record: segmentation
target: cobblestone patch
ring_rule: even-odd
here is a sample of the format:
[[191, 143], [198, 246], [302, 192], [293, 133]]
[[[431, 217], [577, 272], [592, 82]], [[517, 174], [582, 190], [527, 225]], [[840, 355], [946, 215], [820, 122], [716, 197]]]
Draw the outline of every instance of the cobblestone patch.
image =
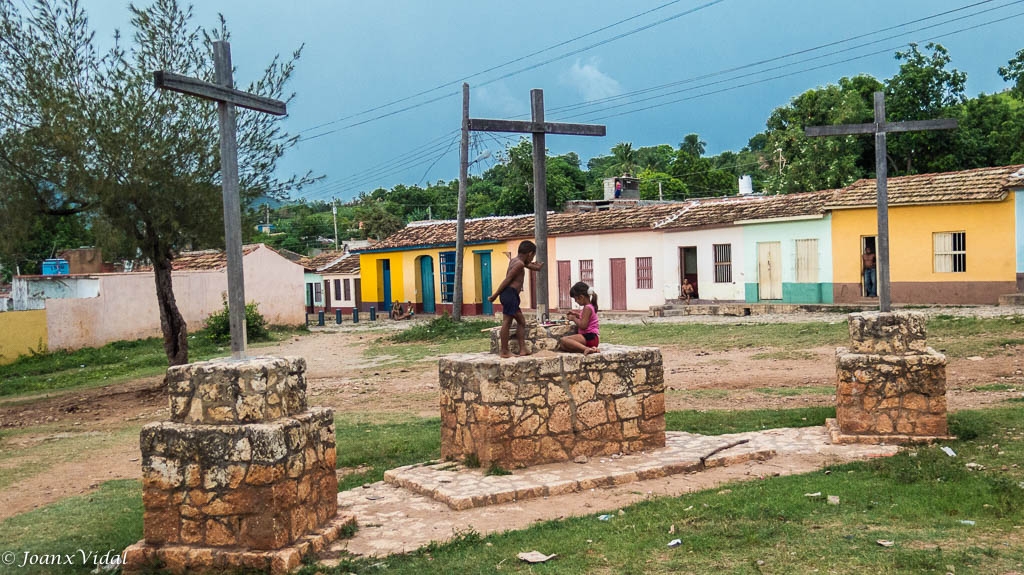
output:
[[[674, 495], [696, 489], [706, 489], [720, 482], [810, 471], [823, 465], [896, 454], [898, 447], [885, 445], [832, 445], [824, 426], [711, 436], [669, 431], [666, 448], [622, 457], [591, 458], [586, 464], [567, 462], [527, 468], [506, 476], [486, 476], [482, 470], [436, 462], [389, 471], [392, 481], [397, 474], [411, 481], [420, 476], [424, 491], [432, 485], [431, 493], [440, 489], [450, 497], [497, 499], [496, 493], [506, 493], [513, 488], [524, 495], [496, 504], [457, 510], [433, 497], [382, 481], [338, 494], [339, 511], [356, 515], [361, 530], [352, 538], [337, 542], [330, 551], [375, 556], [412, 551], [432, 541], [444, 541], [469, 528], [485, 533], [524, 527], [535, 521], [594, 513], [624, 505], [655, 495]], [[750, 441], [716, 453], [700, 471], [699, 459], [718, 447], [745, 439]], [[662, 475], [656, 466], [674, 471], [675, 475]], [[582, 487], [583, 491], [570, 491], [565, 485]]]

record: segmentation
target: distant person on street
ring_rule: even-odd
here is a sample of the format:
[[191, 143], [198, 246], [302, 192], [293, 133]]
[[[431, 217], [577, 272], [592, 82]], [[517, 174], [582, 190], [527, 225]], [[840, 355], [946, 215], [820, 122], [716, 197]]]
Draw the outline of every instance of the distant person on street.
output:
[[680, 290], [681, 298], [685, 299], [687, 305], [689, 305], [692, 297], [694, 293], [694, 285], [689, 282], [688, 278], [684, 278]]
[[865, 251], [862, 257], [864, 284], [865, 293], [866, 297], [877, 297], [877, 281], [876, 256], [873, 249], [870, 246], [865, 248]]
[[[411, 301], [407, 301], [404, 311], [404, 313], [400, 313], [396, 319], [401, 320], [412, 319], [414, 315], [414, 307]], [[398, 311], [402, 312], [401, 306]]]

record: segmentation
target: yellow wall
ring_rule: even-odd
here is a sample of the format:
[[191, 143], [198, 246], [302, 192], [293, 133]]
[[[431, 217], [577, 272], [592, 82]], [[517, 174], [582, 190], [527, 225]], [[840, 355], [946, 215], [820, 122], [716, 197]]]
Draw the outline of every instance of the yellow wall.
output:
[[34, 310], [30, 311], [17, 311], [0, 313], [0, 364], [7, 364], [13, 362], [20, 355], [24, 355], [34, 351], [46, 350], [48, 342], [48, 336], [46, 314], [46, 310]]
[[[889, 207], [890, 253], [890, 281], [896, 282], [1016, 281], [1014, 253], [1015, 231], [1013, 201], [1005, 200], [1001, 202], [900, 207]], [[859, 283], [861, 271], [860, 258], [862, 236], [875, 236], [877, 231], [877, 214], [874, 208], [832, 211], [832, 234], [834, 283]], [[933, 233], [966, 231], [967, 271], [962, 273], [934, 273]]]
[[[381, 285], [378, 271], [380, 260], [387, 259], [391, 260], [392, 300], [422, 302], [422, 294], [419, 288], [419, 257], [429, 256], [433, 259], [435, 303], [441, 304], [441, 290], [440, 253], [454, 250], [449, 247], [375, 253], [365, 253], [360, 255], [360, 270], [362, 297], [364, 302], [380, 301]], [[492, 294], [480, 294], [477, 283], [478, 273], [476, 252], [491, 250], [492, 289], [496, 288], [505, 277], [508, 261], [502, 252], [508, 249], [504, 243], [467, 245], [464, 250], [463, 291], [465, 304], [478, 304]]]

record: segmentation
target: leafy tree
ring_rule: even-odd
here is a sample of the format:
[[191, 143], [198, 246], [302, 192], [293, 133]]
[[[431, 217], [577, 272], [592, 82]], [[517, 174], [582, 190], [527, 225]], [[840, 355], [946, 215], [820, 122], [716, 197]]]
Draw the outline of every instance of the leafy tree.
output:
[[403, 223], [401, 219], [384, 208], [382, 204], [374, 201], [366, 201], [356, 209], [356, 216], [367, 237], [381, 240], [403, 228]]
[[710, 159], [702, 157], [705, 144], [697, 134], [689, 134], [681, 144], [670, 170], [670, 174], [685, 186], [686, 194], [691, 197], [718, 196], [734, 193], [738, 186], [730, 172], [716, 167]]
[[[171, 365], [188, 362], [187, 326], [176, 305], [171, 278], [171, 258], [183, 248], [222, 245], [219, 148], [215, 106], [205, 101], [152, 88], [152, 71], [164, 69], [210, 81], [213, 77], [211, 40], [230, 38], [223, 19], [215, 30], [192, 25], [192, 13], [174, 0], [157, 0], [148, 7], [129, 6], [132, 30], [127, 43], [119, 35], [109, 53], [98, 57], [84, 10], [76, 0], [39, 0], [22, 16], [12, 0], [0, 0], [0, 114], [3, 118], [0, 175], [4, 196], [21, 198], [6, 204], [20, 211], [33, 202], [37, 208], [24, 217], [48, 217], [88, 212], [98, 226], [113, 236], [109, 240], [152, 261], [166, 355]], [[279, 181], [274, 175], [277, 161], [298, 139], [281, 131], [279, 118], [239, 109], [238, 128], [240, 187], [245, 201], [297, 187], [312, 180], [308, 174]], [[256, 82], [242, 88], [265, 96], [288, 100], [294, 96], [285, 92], [301, 49], [287, 59], [274, 58]]]
[[785, 193], [842, 187], [866, 175], [873, 166], [873, 141], [865, 137], [853, 136], [821, 138], [808, 138], [803, 134], [806, 126], [871, 122], [873, 115], [873, 91], [882, 89], [882, 84], [867, 75], [842, 79], [836, 84], [809, 90], [792, 99], [789, 104], [775, 109], [768, 118], [764, 141], [751, 138], [751, 146], [763, 151], [763, 158], [770, 168], [766, 172], [764, 179], [767, 189], [777, 193]]
[[1024, 99], [1024, 48], [1016, 53], [1015, 57], [1010, 60], [1007, 66], [1003, 66], [998, 69], [999, 74], [1006, 82], [1014, 82], [1013, 91], [1017, 98]]
[[675, 150], [671, 145], [665, 144], [655, 146], [643, 147], [636, 150], [636, 164], [643, 170], [652, 170], [662, 172], [668, 172], [675, 157]]
[[[909, 51], [896, 51], [896, 59], [902, 61], [899, 72], [886, 81], [886, 116], [894, 121], [935, 119], [955, 113], [954, 108], [965, 102], [966, 74], [954, 69], [946, 69], [951, 61], [948, 51], [940, 44], [929, 43], [924, 47], [932, 53], [927, 55], [921, 53], [916, 44], [911, 43]], [[896, 173], [908, 174], [959, 169], [955, 144], [955, 139], [949, 132], [941, 131], [894, 133], [886, 142], [892, 170]]]

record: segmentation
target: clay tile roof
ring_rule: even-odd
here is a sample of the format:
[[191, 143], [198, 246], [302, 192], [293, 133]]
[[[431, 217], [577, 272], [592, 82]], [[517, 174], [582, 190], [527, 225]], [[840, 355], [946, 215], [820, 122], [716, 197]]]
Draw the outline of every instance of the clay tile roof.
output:
[[322, 273], [329, 274], [358, 274], [360, 269], [360, 259], [358, 253], [349, 253], [332, 265], [322, 270]]
[[[359, 251], [378, 251], [391, 249], [447, 245], [454, 245], [456, 233], [456, 222], [450, 220], [434, 221], [414, 222], [369, 248], [365, 248]], [[533, 215], [520, 216], [494, 217], [471, 219], [465, 221], [465, 242], [470, 243], [482, 243], [488, 241], [501, 241], [520, 237], [524, 238], [533, 236]]]
[[735, 196], [731, 197], [693, 200], [653, 225], [655, 229], [668, 230], [695, 227], [731, 225], [737, 222], [824, 214], [824, 205], [833, 197], [835, 191], [826, 191], [766, 196]]
[[[1002, 201], [1011, 189], [1024, 187], [1024, 165], [1016, 165], [947, 172], [887, 178], [888, 204], [893, 205], [904, 205], [934, 203], [952, 203]], [[861, 179], [839, 191], [835, 198], [827, 204], [827, 208], [875, 206], [877, 197], [875, 179]]]
[[345, 255], [345, 252], [336, 250], [323, 252], [315, 256], [303, 258], [299, 263], [308, 269], [314, 270], [318, 271], [334, 263]]
[[[215, 249], [183, 252], [172, 260], [172, 271], [210, 271], [223, 269], [227, 267], [227, 258], [224, 251]], [[260, 248], [264, 244], [251, 244], [243, 246], [243, 257]], [[153, 271], [150, 265], [137, 271]]]

